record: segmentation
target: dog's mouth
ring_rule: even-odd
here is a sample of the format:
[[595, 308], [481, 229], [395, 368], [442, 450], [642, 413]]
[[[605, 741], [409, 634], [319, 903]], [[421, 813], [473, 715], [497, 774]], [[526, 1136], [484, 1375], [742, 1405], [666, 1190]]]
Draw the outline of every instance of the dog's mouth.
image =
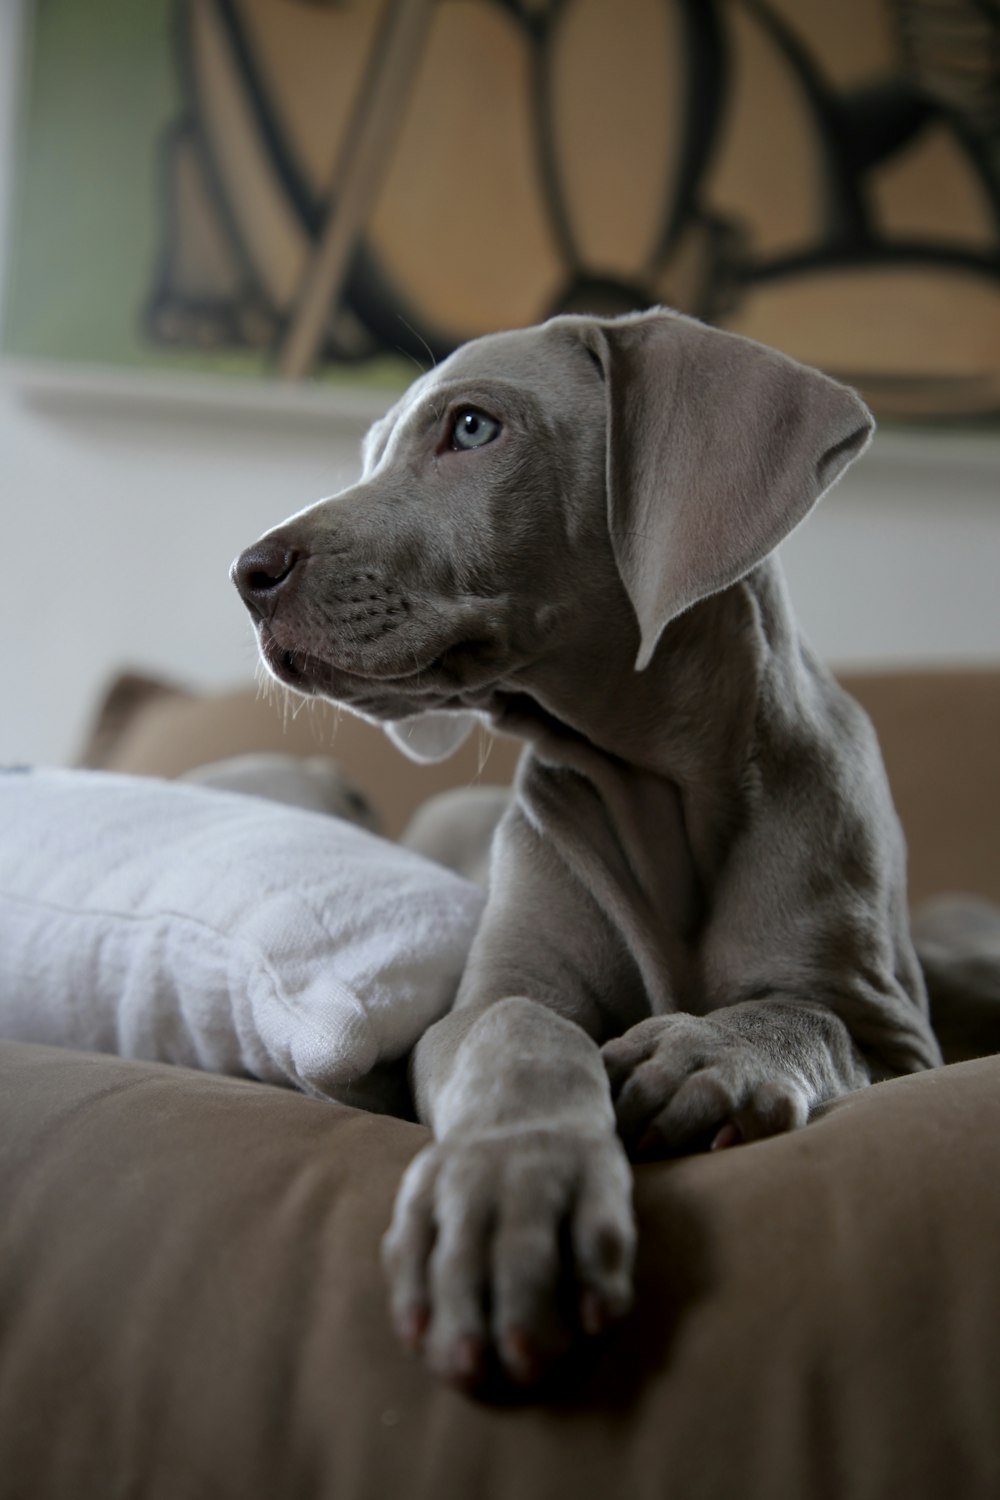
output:
[[259, 646], [261, 654], [271, 671], [285, 684], [306, 695], [321, 695], [338, 696], [338, 690], [348, 690], [353, 684], [388, 685], [417, 679], [433, 671], [442, 662], [440, 657], [417, 666], [405, 673], [355, 673], [310, 650], [287, 645], [279, 640], [267, 622], [261, 622], [258, 627]]
[[463, 645], [452, 647], [432, 658], [414, 665], [404, 672], [357, 672], [346, 669], [311, 651], [290, 646], [279, 640], [267, 622], [259, 622], [258, 637], [260, 653], [272, 675], [280, 682], [303, 696], [327, 698], [378, 718], [392, 718], [429, 709], [454, 709], [470, 706], [470, 686], [477, 699], [485, 688], [492, 688], [493, 676], [484, 674], [476, 684], [456, 683], [449, 668], [449, 658], [458, 656], [467, 648]]
[[279, 643], [266, 623], [261, 622], [258, 626], [258, 639], [261, 656], [273, 675], [286, 685], [309, 697], [323, 692], [323, 681], [333, 677], [333, 669], [327, 662], [310, 652], [290, 648]]

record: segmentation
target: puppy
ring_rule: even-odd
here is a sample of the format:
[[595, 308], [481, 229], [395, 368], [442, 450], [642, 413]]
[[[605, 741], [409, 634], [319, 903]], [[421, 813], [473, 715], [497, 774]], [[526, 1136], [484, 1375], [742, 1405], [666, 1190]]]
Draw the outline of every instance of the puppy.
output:
[[488, 904], [452, 1013], [428, 1030], [412, 1058], [416, 1108], [435, 1136], [406, 1172], [384, 1248], [393, 1312], [401, 1338], [453, 1382], [473, 1386], [497, 1366], [513, 1382], [533, 1383], [575, 1338], [596, 1334], [629, 1307], [634, 1243], [629, 1158], [726, 1147], [804, 1125], [816, 1105], [873, 1080], [940, 1062], [906, 918], [904, 849], [871, 725], [815, 658], [797, 630], [773, 550], [870, 441], [871, 415], [853, 392], [763, 346], [660, 310], [618, 320], [568, 317], [468, 344], [416, 383], [366, 438], [361, 481], [272, 530], [234, 563], [234, 579], [255, 621], [262, 657], [279, 681], [375, 718], [416, 759], [448, 755], [478, 719], [526, 741], [514, 795], [494, 842]]

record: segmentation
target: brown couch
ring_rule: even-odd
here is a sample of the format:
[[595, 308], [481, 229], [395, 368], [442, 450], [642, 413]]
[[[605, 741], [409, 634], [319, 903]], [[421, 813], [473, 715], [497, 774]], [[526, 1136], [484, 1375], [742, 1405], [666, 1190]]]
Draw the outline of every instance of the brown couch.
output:
[[[403, 1167], [427, 1137], [422, 1128], [247, 1081], [10, 1043], [0, 1050], [0, 1491], [1, 1500], [405, 1500], [515, 1499], [862, 1500], [997, 1497], [1000, 1485], [1000, 1056], [880, 1085], [837, 1102], [803, 1132], [720, 1154], [639, 1168], [635, 1184], [641, 1234], [637, 1306], [627, 1323], [560, 1370], [540, 1399], [476, 1403], [441, 1386], [396, 1347], [386, 1319], [377, 1248]], [[999, 673], [890, 677], [850, 682], [875, 717], [910, 840], [915, 893], [958, 887], [1000, 899]], [[248, 694], [220, 703], [133, 684], [104, 715], [86, 759], [120, 769], [168, 774], [237, 749], [273, 748], [274, 716]], [[332, 748], [387, 810], [392, 830], [426, 791], [477, 775], [478, 758], [423, 773], [381, 756], [381, 741], [345, 718]], [[277, 747], [317, 749], [309, 724], [300, 718]], [[486, 779], [504, 779], [513, 751], [498, 744], [487, 761]]]

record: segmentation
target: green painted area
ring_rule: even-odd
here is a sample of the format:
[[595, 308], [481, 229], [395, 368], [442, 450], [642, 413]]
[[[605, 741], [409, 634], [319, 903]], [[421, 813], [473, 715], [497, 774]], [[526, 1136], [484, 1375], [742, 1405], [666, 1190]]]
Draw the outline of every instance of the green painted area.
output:
[[[0, 350], [18, 358], [247, 376], [272, 375], [268, 359], [256, 353], [166, 350], [145, 337], [141, 317], [154, 282], [162, 234], [160, 168], [162, 135], [182, 104], [174, 59], [173, 0], [34, 0], [29, 17], [10, 228], [11, 238]], [[396, 390], [412, 379], [412, 368], [389, 356], [363, 366], [323, 371], [324, 381]]]

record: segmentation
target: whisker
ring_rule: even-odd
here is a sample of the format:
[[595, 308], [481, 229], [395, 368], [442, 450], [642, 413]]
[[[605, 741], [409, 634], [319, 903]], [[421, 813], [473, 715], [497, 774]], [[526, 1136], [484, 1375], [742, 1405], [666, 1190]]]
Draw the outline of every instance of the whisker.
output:
[[401, 345], [395, 345], [395, 351], [405, 358], [411, 361], [416, 367], [421, 375], [428, 373], [420, 362], [412, 352], [403, 348]]
[[488, 733], [486, 726], [480, 723], [477, 729], [477, 761], [476, 782], [480, 781], [490, 757], [495, 743], [494, 737]]
[[[436, 368], [437, 362], [429, 345], [423, 335], [418, 332], [408, 321], [402, 314], [397, 314], [399, 320], [408, 330], [411, 334], [420, 341], [427, 353], [431, 369]], [[414, 356], [408, 356], [421, 368]], [[403, 353], [407, 352], [400, 349], [399, 352]], [[427, 373], [423, 369], [420, 373]]]

